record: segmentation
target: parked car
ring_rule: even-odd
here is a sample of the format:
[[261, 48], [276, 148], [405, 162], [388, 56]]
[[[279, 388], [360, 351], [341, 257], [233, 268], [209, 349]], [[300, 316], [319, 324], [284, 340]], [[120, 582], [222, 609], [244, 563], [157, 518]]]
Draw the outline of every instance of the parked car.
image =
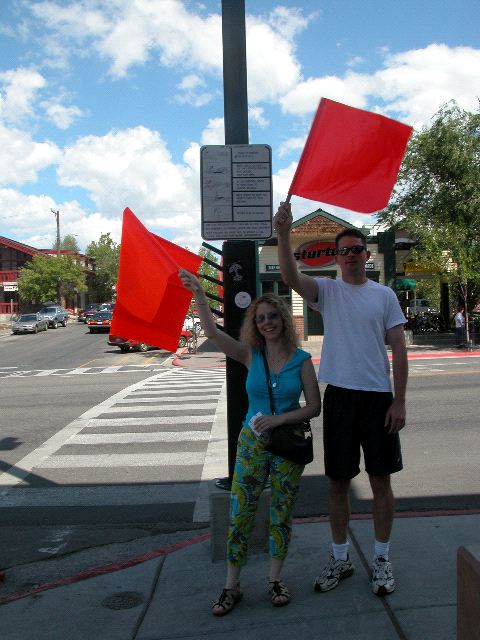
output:
[[90, 333], [101, 332], [109, 331], [112, 319], [112, 312], [108, 311], [100, 311], [87, 318], [87, 324]]
[[184, 321], [184, 328], [191, 331], [195, 333], [199, 336], [201, 332], [202, 328], [201, 322], [199, 318], [195, 316], [193, 318], [190, 316], [186, 316], [185, 320]]
[[407, 310], [407, 317], [412, 317], [422, 313], [432, 313], [437, 314], [439, 309], [432, 307], [427, 299], [419, 298], [408, 301]]
[[86, 323], [88, 317], [90, 317], [100, 310], [100, 305], [97, 303], [89, 303], [85, 305], [85, 309], [80, 309], [78, 312], [78, 321]]
[[29, 333], [36, 333], [39, 331], [47, 331], [49, 322], [47, 318], [38, 313], [33, 313], [29, 314], [21, 314], [18, 318], [12, 325], [12, 334]]
[[59, 325], [66, 326], [68, 319], [68, 312], [64, 308], [59, 305], [48, 305], [50, 306], [45, 306], [40, 309], [39, 313], [43, 316], [47, 318], [49, 326], [56, 329]]
[[[128, 339], [111, 334], [109, 334], [108, 345], [119, 347], [124, 353], [132, 350], [144, 352], [154, 349], [158, 349], [158, 347], [150, 345], [132, 339]], [[180, 337], [178, 348], [182, 348], [186, 346], [188, 341], [192, 336], [192, 332], [183, 328]]]

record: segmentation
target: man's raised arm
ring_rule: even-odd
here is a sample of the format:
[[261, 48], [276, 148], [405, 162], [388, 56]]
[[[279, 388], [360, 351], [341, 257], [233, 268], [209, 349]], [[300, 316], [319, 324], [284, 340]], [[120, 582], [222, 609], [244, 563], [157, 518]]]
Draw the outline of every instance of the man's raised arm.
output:
[[298, 271], [295, 259], [293, 253], [290, 240], [290, 233], [292, 221], [291, 205], [288, 203], [281, 202], [273, 221], [278, 241], [278, 253], [281, 275], [283, 281], [305, 299], [309, 302], [316, 302], [318, 294], [317, 285], [315, 281], [312, 277]]

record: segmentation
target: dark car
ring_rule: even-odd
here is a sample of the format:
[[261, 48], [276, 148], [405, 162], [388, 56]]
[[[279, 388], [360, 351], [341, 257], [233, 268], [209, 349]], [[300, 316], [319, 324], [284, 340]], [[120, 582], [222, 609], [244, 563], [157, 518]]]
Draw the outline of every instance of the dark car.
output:
[[48, 319], [49, 326], [56, 329], [60, 325], [66, 327], [68, 319], [68, 312], [64, 308], [59, 305], [49, 305], [41, 308], [39, 312], [41, 315]]
[[100, 305], [97, 303], [89, 303], [85, 305], [85, 309], [80, 309], [78, 313], [78, 321], [86, 323], [88, 317], [90, 317], [100, 310]]
[[113, 314], [109, 311], [99, 311], [87, 319], [87, 324], [90, 333], [103, 332], [109, 332]]
[[[131, 350], [145, 352], [152, 349], [156, 349], [159, 348], [133, 339], [128, 339], [111, 334], [109, 334], [108, 345], [119, 347], [122, 351], [127, 352]], [[178, 348], [182, 348], [186, 346], [188, 340], [192, 337], [192, 333], [184, 328], [181, 332]]]
[[12, 325], [12, 334], [29, 333], [36, 333], [39, 331], [47, 331], [48, 327], [48, 319], [40, 314], [38, 313], [33, 313], [29, 314], [21, 314], [18, 318]]

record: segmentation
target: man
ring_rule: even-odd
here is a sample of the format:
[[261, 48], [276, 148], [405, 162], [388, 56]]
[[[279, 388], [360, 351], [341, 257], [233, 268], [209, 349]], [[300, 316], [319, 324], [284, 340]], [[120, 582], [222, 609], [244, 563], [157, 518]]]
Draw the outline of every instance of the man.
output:
[[458, 348], [462, 348], [464, 344], [465, 321], [464, 310], [463, 306], [458, 306], [457, 311], [454, 317], [455, 326], [456, 346]]
[[[347, 534], [350, 514], [349, 487], [351, 479], [359, 473], [360, 448], [362, 448], [373, 496], [373, 515], [375, 538], [372, 571], [372, 589], [379, 597], [390, 593], [396, 588], [389, 556], [390, 537], [394, 515], [394, 499], [389, 475], [402, 469], [399, 432], [405, 425], [405, 396], [408, 373], [408, 365], [403, 326], [406, 321], [394, 292], [389, 288], [367, 279], [364, 266], [370, 256], [364, 235], [357, 229], [344, 230], [336, 237], [336, 260], [341, 272], [341, 279], [314, 278], [298, 271], [290, 242], [290, 233], [292, 218], [290, 205], [282, 202], [273, 221], [277, 233], [279, 262], [283, 280], [323, 316], [325, 332], [318, 380], [328, 384], [324, 399], [324, 444], [325, 472], [329, 479], [329, 502], [332, 551], [329, 561], [314, 583], [315, 591], [325, 592], [335, 588], [340, 581], [353, 574], [353, 566], [348, 554], [349, 545]], [[394, 397], [391, 392], [390, 368], [384, 342], [391, 345], [393, 366]]]

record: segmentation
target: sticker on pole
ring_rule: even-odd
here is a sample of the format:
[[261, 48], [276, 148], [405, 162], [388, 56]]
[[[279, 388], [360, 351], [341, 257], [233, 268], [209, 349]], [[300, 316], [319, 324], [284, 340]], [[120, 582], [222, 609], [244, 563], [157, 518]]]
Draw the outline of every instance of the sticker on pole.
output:
[[272, 187], [271, 146], [259, 144], [245, 145], [209, 145], [201, 147], [201, 184], [202, 236], [204, 240], [266, 239], [272, 237]]

